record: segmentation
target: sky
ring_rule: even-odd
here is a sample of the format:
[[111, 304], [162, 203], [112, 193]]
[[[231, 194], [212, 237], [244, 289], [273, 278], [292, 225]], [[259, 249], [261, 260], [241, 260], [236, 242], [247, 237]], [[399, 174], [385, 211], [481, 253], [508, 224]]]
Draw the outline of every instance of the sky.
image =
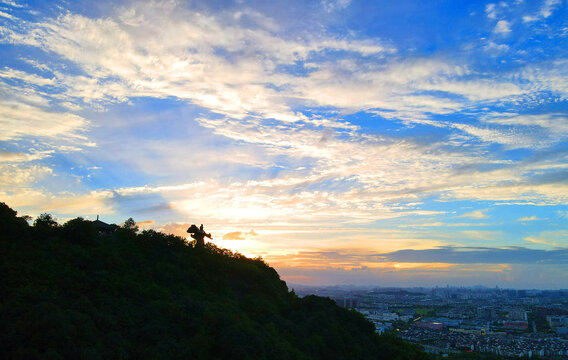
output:
[[0, 199], [23, 215], [51, 214], [61, 223], [79, 216], [119, 224], [131, 216], [140, 227], [185, 236], [188, 224], [204, 224], [216, 245], [266, 260], [288, 283], [314, 285], [429, 286], [483, 286], [510, 288], [568, 288], [568, 0], [522, 1], [360, 1], [356, 0], [288, 1], [44, 1], [0, 0]]

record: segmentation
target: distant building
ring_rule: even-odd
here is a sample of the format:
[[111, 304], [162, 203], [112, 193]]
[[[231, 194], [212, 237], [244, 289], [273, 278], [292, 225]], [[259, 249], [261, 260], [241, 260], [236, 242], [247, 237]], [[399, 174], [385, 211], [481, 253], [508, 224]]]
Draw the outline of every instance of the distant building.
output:
[[444, 326], [442, 323], [438, 322], [431, 322], [419, 321], [414, 324], [415, 327], [420, 328], [432, 330], [443, 330]]
[[113, 224], [108, 224], [104, 222], [99, 220], [99, 216], [97, 214], [97, 218], [94, 222], [93, 220], [92, 223], [101, 235], [112, 235], [118, 227], [117, 225]]
[[479, 319], [484, 320], [489, 320], [487, 321], [496, 320], [496, 318], [497, 318], [495, 309], [490, 307], [484, 307], [478, 309], [478, 313], [477, 315]]
[[357, 307], [358, 303], [359, 303], [359, 299], [355, 297], [347, 297], [347, 296], [343, 298], [343, 307], [348, 308], [352, 308]]
[[526, 321], [504, 321], [503, 324], [504, 327], [508, 329], [521, 330], [526, 330], [528, 327], [528, 322]]
[[442, 323], [444, 326], [445, 327], [452, 327], [454, 328], [459, 327], [462, 322], [461, 320], [445, 318], [436, 318], [435, 321], [438, 322]]
[[527, 314], [528, 312], [523, 309], [515, 309], [509, 311], [508, 316], [509, 319], [515, 321], [527, 321], [528, 317]]
[[551, 328], [568, 326], [568, 316], [547, 316], [546, 318]]
[[397, 314], [393, 312], [384, 312], [378, 317], [383, 321], [395, 321], [400, 320], [400, 316]]

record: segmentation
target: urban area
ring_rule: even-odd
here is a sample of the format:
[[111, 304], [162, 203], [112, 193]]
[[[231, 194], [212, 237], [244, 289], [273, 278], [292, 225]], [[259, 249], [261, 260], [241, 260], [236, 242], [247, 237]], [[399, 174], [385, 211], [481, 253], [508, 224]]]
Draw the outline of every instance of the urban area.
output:
[[421, 344], [427, 352], [436, 353], [444, 357], [464, 352], [489, 353], [512, 358], [516, 357], [554, 359], [568, 359], [568, 290], [549, 291], [543, 290], [522, 290], [478, 287], [468, 288], [456, 287], [416, 288], [374, 288], [332, 287], [301, 287], [293, 288], [301, 296], [312, 294], [333, 298], [338, 304], [358, 311], [374, 324], [378, 333], [394, 333], [411, 342]]

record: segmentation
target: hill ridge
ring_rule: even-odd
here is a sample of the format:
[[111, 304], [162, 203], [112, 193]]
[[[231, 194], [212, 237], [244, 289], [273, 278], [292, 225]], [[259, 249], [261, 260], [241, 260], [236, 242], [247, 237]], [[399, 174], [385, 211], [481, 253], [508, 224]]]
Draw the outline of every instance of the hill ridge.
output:
[[101, 236], [91, 222], [77, 218], [59, 226], [50, 216], [42, 215], [31, 225], [6, 205], [0, 202], [0, 225], [3, 233], [0, 241], [1, 265], [0, 342], [6, 359], [60, 359], [64, 358], [103, 359], [149, 358], [158, 359], [418, 359], [427, 357], [419, 348], [392, 337], [375, 335], [373, 326], [358, 313], [341, 308], [330, 299], [313, 296], [301, 298], [290, 292], [276, 271], [259, 258], [252, 259], [208, 243], [203, 249], [195, 248], [183, 238], [150, 230], [139, 232], [131, 225], [117, 228], [112, 236]]

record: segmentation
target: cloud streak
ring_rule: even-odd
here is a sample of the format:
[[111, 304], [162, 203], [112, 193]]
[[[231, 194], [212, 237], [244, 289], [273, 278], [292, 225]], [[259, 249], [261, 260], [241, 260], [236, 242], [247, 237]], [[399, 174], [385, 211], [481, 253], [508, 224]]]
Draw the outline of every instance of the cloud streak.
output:
[[515, 247], [499, 249], [500, 248], [468, 247], [464, 248], [444, 247], [443, 248], [419, 250], [401, 250], [391, 253], [379, 254], [375, 255], [386, 261], [417, 263], [432, 263], [441, 262], [451, 264], [565, 264], [568, 259], [568, 249], [546, 250], [542, 250], [519, 247]]

